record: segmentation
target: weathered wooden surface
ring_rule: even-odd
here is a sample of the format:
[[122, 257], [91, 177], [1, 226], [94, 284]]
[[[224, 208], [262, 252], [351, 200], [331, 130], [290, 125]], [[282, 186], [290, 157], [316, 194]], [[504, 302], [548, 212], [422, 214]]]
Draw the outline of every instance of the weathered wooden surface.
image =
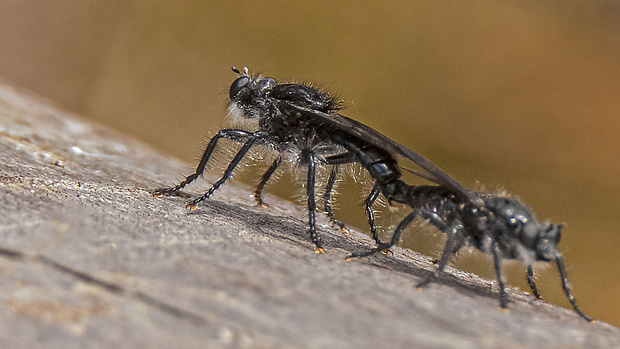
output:
[[588, 324], [571, 311], [546, 303], [510, 289], [510, 312], [499, 311], [495, 283], [449, 267], [449, 275], [419, 293], [412, 287], [431, 270], [430, 258], [396, 248], [394, 255], [345, 262], [346, 254], [372, 246], [368, 238], [356, 233], [345, 237], [327, 223], [320, 229], [328, 253], [316, 255], [306, 234], [305, 212], [293, 205], [268, 196], [271, 209], [256, 208], [249, 196], [250, 188], [236, 186], [234, 181], [194, 212], [185, 211], [186, 197], [153, 198], [148, 190], [171, 184], [193, 168], [190, 164], [182, 164], [158, 154], [140, 143], [70, 115], [39, 100], [0, 84], [0, 209], [0, 347], [5, 348], [342, 348], [533, 348], [620, 347], [620, 330], [604, 323]]

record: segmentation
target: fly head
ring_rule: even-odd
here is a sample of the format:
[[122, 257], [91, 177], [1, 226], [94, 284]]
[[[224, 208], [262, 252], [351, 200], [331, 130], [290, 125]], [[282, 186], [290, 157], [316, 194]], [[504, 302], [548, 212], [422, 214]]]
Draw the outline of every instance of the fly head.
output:
[[[561, 236], [560, 231], [562, 226], [560, 225], [547, 222], [540, 222], [536, 218], [525, 205], [515, 199], [495, 196], [492, 196], [485, 199], [485, 207], [491, 214], [489, 218], [493, 230], [498, 234], [497, 238], [502, 245], [520, 245], [519, 250], [526, 250], [530, 256], [539, 261], [547, 261], [554, 260], [558, 254], [557, 246]], [[513, 253], [512, 258], [524, 257]]]
[[240, 75], [231, 85], [229, 92], [230, 97], [229, 110], [231, 116], [234, 124], [257, 124], [261, 117], [268, 117], [274, 113], [275, 108], [270, 102], [269, 97], [270, 91], [278, 84], [273, 78], [258, 76], [250, 76], [246, 67], [242, 73], [233, 66], [233, 71]]
[[557, 247], [560, 240], [562, 224], [546, 223], [538, 233], [538, 240], [536, 244], [536, 259], [542, 261], [548, 261], [555, 260], [559, 255]]

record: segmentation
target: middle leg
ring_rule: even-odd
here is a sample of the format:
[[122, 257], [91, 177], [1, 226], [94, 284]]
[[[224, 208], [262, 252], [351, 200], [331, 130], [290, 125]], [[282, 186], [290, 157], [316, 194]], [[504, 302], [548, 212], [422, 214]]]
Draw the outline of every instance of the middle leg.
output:
[[315, 195], [316, 169], [316, 159], [312, 151], [308, 150], [303, 152], [304, 157], [308, 167], [307, 180], [307, 190], [308, 212], [309, 232], [311, 239], [315, 246], [314, 249], [316, 253], [326, 253], [322, 246], [321, 240], [316, 230], [316, 221], [315, 212], [316, 208]]

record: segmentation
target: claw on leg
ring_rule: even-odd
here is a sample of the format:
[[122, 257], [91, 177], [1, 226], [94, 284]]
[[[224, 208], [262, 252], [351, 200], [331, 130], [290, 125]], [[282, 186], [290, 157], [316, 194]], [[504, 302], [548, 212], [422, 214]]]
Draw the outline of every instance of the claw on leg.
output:
[[325, 252], [324, 248], [317, 246], [314, 247], [314, 252], [318, 254], [325, 254]]
[[254, 196], [255, 201], [257, 205], [258, 206], [262, 208], [269, 208], [269, 205], [263, 201], [262, 196], [262, 195], [260, 196], [256, 194]]

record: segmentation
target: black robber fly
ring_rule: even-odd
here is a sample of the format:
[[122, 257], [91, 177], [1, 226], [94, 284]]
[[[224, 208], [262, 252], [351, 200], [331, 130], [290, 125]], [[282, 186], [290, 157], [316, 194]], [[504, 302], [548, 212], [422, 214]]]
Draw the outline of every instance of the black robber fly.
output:
[[[262, 204], [262, 193], [266, 184], [283, 161], [292, 161], [307, 168], [306, 188], [309, 226], [309, 233], [317, 252], [324, 252], [316, 230], [315, 213], [315, 187], [317, 167], [330, 166], [331, 171], [323, 197], [327, 214], [335, 220], [329, 203], [333, 186], [338, 175], [338, 165], [358, 162], [370, 175], [376, 183], [364, 203], [373, 237], [378, 244], [376, 248], [365, 252], [351, 255], [350, 258], [367, 256], [377, 252], [384, 251], [397, 244], [404, 229], [417, 217], [424, 219], [446, 234], [448, 238], [436, 272], [417, 286], [426, 286], [441, 273], [454, 254], [463, 246], [473, 246], [493, 256], [500, 292], [500, 304], [504, 309], [507, 305], [505, 286], [501, 277], [501, 259], [519, 259], [527, 265], [527, 281], [535, 297], [541, 298], [534, 282], [532, 265], [534, 261], [555, 261], [560, 274], [564, 291], [575, 311], [585, 320], [592, 320], [580, 311], [572, 294], [561, 255], [557, 248], [559, 242], [561, 225], [538, 221], [525, 205], [505, 195], [475, 192], [466, 189], [424, 157], [363, 124], [340, 114], [340, 102], [327, 93], [309, 85], [279, 83], [274, 78], [249, 75], [246, 69], [242, 72], [233, 67], [238, 76], [230, 88], [229, 112], [233, 122], [243, 128], [221, 129], [210, 141], [194, 173], [174, 187], [156, 190], [154, 195], [177, 192], [202, 175], [218, 141], [223, 138], [243, 144], [220, 178], [206, 193], [187, 204], [189, 209], [194, 209], [198, 203], [208, 198], [231, 177], [235, 168], [253, 147], [259, 146], [273, 149], [279, 155], [263, 175], [255, 193], [257, 203]], [[399, 224], [389, 242], [380, 241], [375, 227], [372, 206], [379, 195], [383, 195], [388, 201], [407, 205], [413, 209]], [[412, 186], [401, 180], [401, 167], [398, 162], [404, 159], [417, 165], [420, 170], [413, 173], [437, 185]]]
[[274, 78], [249, 75], [246, 68], [243, 73], [233, 67], [233, 71], [240, 75], [230, 86], [229, 114], [233, 123], [244, 128], [222, 129], [211, 139], [195, 171], [175, 187], [159, 189], [154, 194], [165, 194], [179, 191], [202, 175], [220, 139], [230, 139], [243, 145], [230, 163], [221, 178], [206, 192], [188, 205], [188, 209], [194, 209], [198, 203], [208, 198], [232, 176], [234, 170], [253, 147], [262, 146], [275, 150], [278, 156], [265, 173], [257, 187], [255, 198], [262, 205], [262, 191], [273, 174], [283, 161], [292, 161], [307, 168], [307, 189], [309, 233], [317, 252], [324, 252], [320, 237], [316, 232], [315, 211], [315, 189], [317, 166], [332, 166], [324, 196], [326, 212], [333, 218], [329, 201], [339, 165], [350, 163], [361, 163], [377, 183], [365, 202], [373, 237], [379, 243], [371, 207], [381, 192], [391, 201], [390, 185], [401, 177], [397, 158], [402, 156], [422, 168], [416, 174], [452, 190], [457, 195], [464, 195], [463, 199], [476, 200], [475, 196], [470, 197], [465, 189], [426, 158], [363, 124], [340, 114], [340, 101], [328, 93], [307, 85], [278, 83]]

